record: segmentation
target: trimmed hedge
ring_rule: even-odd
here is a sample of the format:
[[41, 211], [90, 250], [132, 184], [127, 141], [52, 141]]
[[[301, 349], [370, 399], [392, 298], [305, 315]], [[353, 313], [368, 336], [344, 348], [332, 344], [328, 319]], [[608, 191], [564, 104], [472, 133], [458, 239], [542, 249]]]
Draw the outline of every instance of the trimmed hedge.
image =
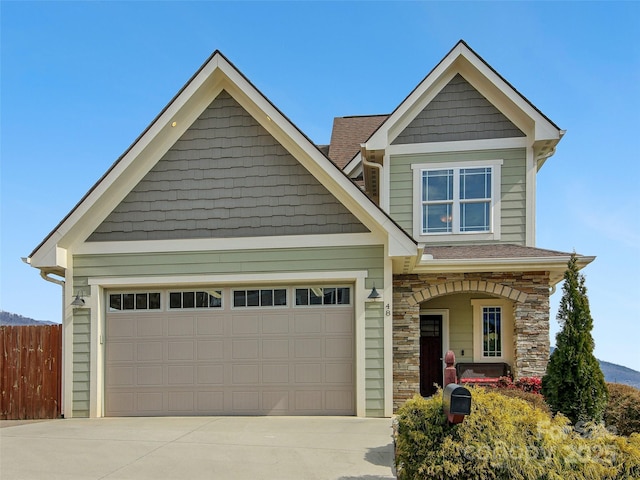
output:
[[640, 434], [640, 390], [624, 384], [608, 383], [607, 386], [609, 394], [609, 398], [607, 407], [605, 411], [604, 419], [606, 426], [614, 428], [618, 435], [623, 435], [628, 436], [634, 433]]
[[427, 399], [417, 396], [404, 404], [397, 413], [396, 462], [399, 480], [430, 479], [498, 479], [590, 480], [640, 478], [640, 435], [634, 434], [627, 438], [613, 435], [602, 426], [582, 425], [579, 431], [572, 428], [566, 418], [561, 415], [552, 416], [523, 400], [507, 397], [491, 389], [470, 388], [472, 395], [472, 413], [459, 425], [449, 425], [442, 411], [442, 391]]

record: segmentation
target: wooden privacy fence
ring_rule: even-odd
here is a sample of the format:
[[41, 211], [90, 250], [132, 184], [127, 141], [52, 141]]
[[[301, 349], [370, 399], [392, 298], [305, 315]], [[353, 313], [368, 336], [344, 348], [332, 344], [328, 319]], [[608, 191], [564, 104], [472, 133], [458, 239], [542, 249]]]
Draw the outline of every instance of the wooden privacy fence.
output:
[[10, 420], [60, 418], [61, 408], [62, 325], [45, 325], [43, 326], [0, 326], [0, 346], [2, 350], [0, 360], [0, 420]]

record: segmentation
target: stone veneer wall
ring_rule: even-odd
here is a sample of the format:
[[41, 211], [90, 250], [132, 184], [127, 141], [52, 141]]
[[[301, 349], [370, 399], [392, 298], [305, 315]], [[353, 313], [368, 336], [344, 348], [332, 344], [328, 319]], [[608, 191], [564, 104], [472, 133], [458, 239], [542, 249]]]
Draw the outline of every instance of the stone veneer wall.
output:
[[510, 299], [514, 302], [514, 364], [512, 370], [515, 377], [532, 376], [543, 377], [549, 357], [549, 277], [547, 272], [505, 272], [503, 273], [470, 273], [394, 275], [393, 282], [393, 389], [394, 411], [420, 390], [420, 326], [419, 315], [421, 303], [438, 296], [469, 292], [479, 292]]

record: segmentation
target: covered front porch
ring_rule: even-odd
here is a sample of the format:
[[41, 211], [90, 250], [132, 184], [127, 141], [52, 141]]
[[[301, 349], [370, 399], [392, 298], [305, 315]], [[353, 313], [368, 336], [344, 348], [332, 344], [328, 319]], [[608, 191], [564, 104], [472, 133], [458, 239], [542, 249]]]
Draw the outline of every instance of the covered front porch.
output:
[[420, 274], [393, 275], [393, 370], [394, 410], [415, 394], [430, 395], [435, 391], [434, 384], [442, 385], [443, 359], [445, 351], [453, 350], [457, 362], [474, 363], [507, 363], [514, 377], [543, 376], [549, 356], [549, 273], [535, 272]]

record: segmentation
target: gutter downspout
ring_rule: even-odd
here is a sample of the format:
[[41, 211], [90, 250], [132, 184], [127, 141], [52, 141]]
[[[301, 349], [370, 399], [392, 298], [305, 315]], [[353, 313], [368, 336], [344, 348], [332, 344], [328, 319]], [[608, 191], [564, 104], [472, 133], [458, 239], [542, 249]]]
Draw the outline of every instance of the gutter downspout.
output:
[[[61, 324], [64, 332], [65, 302], [65, 281], [50, 276], [47, 272], [40, 270], [40, 275], [44, 280], [58, 285], [62, 287], [61, 311]], [[62, 362], [61, 369], [61, 385], [64, 385], [65, 369], [63, 368], [65, 355], [65, 342], [62, 340], [62, 358], [59, 360]], [[62, 418], [64, 418], [64, 409], [65, 401], [64, 403], [65, 389], [61, 387], [61, 398], [60, 413]], [[26, 258], [22, 257], [23, 262], [31, 266], [30, 263], [30, 258]], [[62, 337], [64, 340], [64, 334], [63, 332]]]
[[[378, 169], [378, 193], [377, 191], [378, 204], [381, 205], [382, 203], [382, 197], [381, 199], [383, 189], [382, 188], [382, 170], [383, 166], [377, 163], [368, 161], [366, 158], [366, 148], [364, 144], [361, 144], [361, 158], [363, 165], [364, 165]], [[366, 183], [366, 176], [364, 176], [365, 180]]]

